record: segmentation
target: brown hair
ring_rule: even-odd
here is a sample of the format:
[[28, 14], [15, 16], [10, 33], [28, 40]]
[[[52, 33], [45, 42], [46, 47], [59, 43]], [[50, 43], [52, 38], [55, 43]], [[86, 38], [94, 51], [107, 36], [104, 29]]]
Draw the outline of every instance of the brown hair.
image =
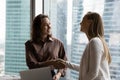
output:
[[44, 18], [48, 18], [48, 16], [43, 14], [40, 14], [36, 16], [33, 21], [31, 31], [31, 39], [33, 42], [37, 42], [41, 36], [41, 27], [42, 21]]
[[88, 32], [88, 36], [91, 38], [95, 37], [99, 37], [100, 38], [102, 42], [104, 47], [104, 51], [106, 56], [106, 58], [108, 61], [109, 64], [111, 62], [111, 58], [108, 47], [105, 40], [104, 35], [104, 29], [101, 17], [98, 13], [93, 12], [89, 12], [84, 16], [86, 16], [88, 20], [92, 20], [92, 24], [91, 22]]

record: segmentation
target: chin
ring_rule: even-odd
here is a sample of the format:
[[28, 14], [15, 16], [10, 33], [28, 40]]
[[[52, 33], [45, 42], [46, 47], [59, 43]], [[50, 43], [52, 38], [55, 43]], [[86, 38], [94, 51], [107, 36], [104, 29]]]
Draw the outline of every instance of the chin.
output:
[[51, 32], [47, 33], [50, 34], [51, 34]]
[[48, 35], [51, 35], [51, 32], [49, 32]]

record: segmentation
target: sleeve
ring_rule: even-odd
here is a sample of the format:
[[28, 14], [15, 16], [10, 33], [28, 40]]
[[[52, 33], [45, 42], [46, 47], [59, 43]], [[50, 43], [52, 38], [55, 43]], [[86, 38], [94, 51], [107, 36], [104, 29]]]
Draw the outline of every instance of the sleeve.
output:
[[[58, 54], [58, 58], [62, 59], [66, 61], [67, 59], [64, 47], [62, 43], [61, 42], [60, 49]], [[65, 76], [66, 71], [66, 67], [65, 69], [60, 69], [57, 71], [62, 73], [61, 74], [62, 77]]]
[[49, 63], [45, 62], [39, 62], [37, 59], [37, 55], [35, 55], [35, 51], [33, 46], [32, 45], [30, 41], [27, 41], [25, 44], [26, 58], [26, 63], [29, 68], [30, 69], [37, 68], [44, 67], [49, 65]]
[[85, 77], [85, 80], [94, 80], [98, 75], [100, 65], [101, 61], [101, 58], [103, 53], [102, 50], [103, 52], [102, 47], [102, 43], [96, 40], [92, 40], [90, 43], [89, 48], [90, 49], [89, 56], [90, 57], [89, 60], [88, 67], [88, 71]]
[[69, 68], [74, 70], [79, 71], [80, 67], [78, 64], [71, 63], [68, 61], [66, 61], [66, 66]]

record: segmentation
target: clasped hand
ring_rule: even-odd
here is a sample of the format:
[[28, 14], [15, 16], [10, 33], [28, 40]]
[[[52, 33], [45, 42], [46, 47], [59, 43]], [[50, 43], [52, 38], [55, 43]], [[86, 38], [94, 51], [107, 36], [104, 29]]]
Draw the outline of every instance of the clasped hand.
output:
[[59, 69], [61, 69], [66, 68], [66, 64], [64, 60], [60, 59], [56, 59], [58, 60], [53, 60], [51, 61], [51, 65], [55, 66], [54, 67], [54, 68]]

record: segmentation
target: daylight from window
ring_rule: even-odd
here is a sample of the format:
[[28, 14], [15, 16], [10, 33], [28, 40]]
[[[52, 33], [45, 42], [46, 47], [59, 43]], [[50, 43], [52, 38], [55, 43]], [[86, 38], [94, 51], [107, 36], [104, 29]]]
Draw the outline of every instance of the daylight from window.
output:
[[[44, 14], [48, 15], [50, 19], [52, 27], [52, 35], [61, 40], [64, 45], [67, 55], [69, 61], [76, 64], [79, 64], [83, 52], [88, 41], [84, 33], [80, 32], [80, 21], [81, 23], [83, 17], [88, 11], [92, 11], [97, 12], [101, 15], [104, 24], [105, 38], [109, 47], [111, 56], [112, 56], [112, 62], [110, 65], [110, 70], [111, 80], [119, 80], [120, 78], [120, 27], [120, 8], [119, 3], [120, 5], [120, 0], [70, 0], [35, 0], [35, 16], [43, 12], [44, 9]], [[31, 10], [31, 1], [29, 0], [1, 0], [0, 5], [0, 80], [5, 80], [10, 79], [8, 80], [16, 79], [20, 79], [19, 72], [23, 70], [27, 70], [29, 68], [26, 66], [25, 55], [25, 47], [24, 42], [25, 44], [26, 40], [30, 39], [30, 28], [31, 22], [30, 24], [31, 18], [30, 12]], [[78, 80], [78, 75], [79, 73], [73, 70], [67, 69], [66, 76], [60, 80]]]

